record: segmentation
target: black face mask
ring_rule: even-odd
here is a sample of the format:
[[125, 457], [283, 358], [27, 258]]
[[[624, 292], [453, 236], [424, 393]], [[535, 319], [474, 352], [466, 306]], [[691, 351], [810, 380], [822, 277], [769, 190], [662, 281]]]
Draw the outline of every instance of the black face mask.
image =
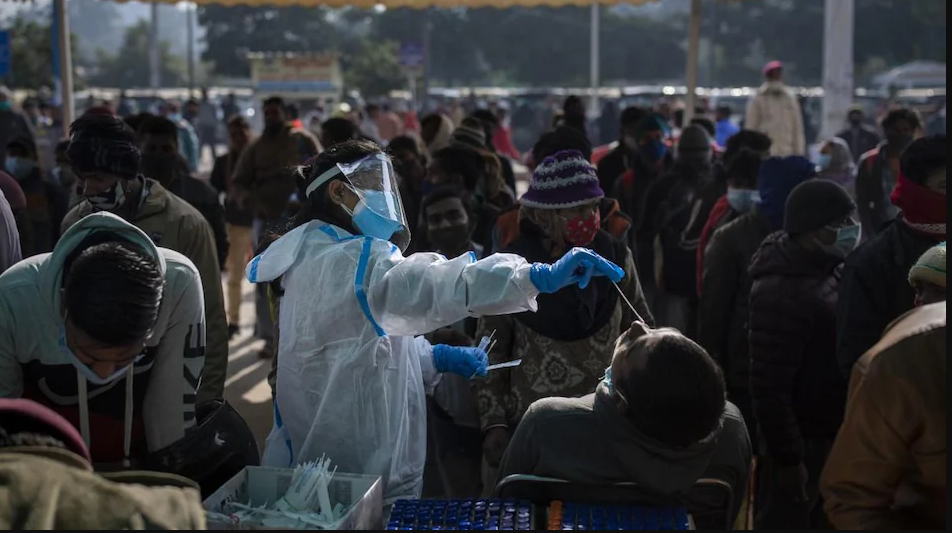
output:
[[915, 139], [914, 135], [910, 135], [899, 133], [891, 133], [887, 135], [887, 140], [891, 147], [897, 147], [903, 150], [913, 143]]
[[142, 174], [158, 181], [164, 185], [168, 184], [176, 178], [180, 162], [178, 154], [143, 154], [141, 158], [140, 167]]
[[849, 123], [850, 123], [851, 127], [856, 128], [857, 128], [861, 127], [863, 123], [863, 119], [850, 119]]
[[284, 127], [284, 122], [266, 122], [264, 128], [264, 133], [271, 136], [276, 135], [281, 132]]
[[427, 234], [430, 241], [437, 251], [453, 253], [467, 249], [470, 242], [471, 231], [469, 227], [464, 225], [428, 230]]

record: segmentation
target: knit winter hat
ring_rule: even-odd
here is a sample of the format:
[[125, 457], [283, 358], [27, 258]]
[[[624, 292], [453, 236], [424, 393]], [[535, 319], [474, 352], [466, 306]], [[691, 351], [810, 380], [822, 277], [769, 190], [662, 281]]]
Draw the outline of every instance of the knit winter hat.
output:
[[582, 206], [604, 198], [604, 193], [600, 186], [595, 167], [585, 159], [581, 152], [574, 150], [565, 150], [544, 159], [534, 172], [527, 192], [520, 200], [521, 205], [532, 208], [545, 209], [566, 209]]
[[805, 233], [822, 228], [853, 213], [858, 208], [847, 191], [836, 183], [831, 181], [814, 179], [802, 183], [793, 189], [786, 202], [785, 211], [784, 230], [789, 234], [795, 235]]
[[946, 288], [946, 243], [944, 242], [931, 248], [924, 253], [910, 271], [909, 276], [909, 282], [914, 286], [919, 282], [927, 282]]
[[487, 149], [487, 145], [485, 132], [481, 129], [464, 124], [456, 128], [452, 134], [450, 144], [456, 144], [476, 149], [483, 150]]
[[677, 146], [678, 156], [685, 156], [698, 155], [701, 153], [711, 154], [712, 150], [712, 142], [707, 132], [704, 128], [696, 124], [692, 124], [683, 129]]

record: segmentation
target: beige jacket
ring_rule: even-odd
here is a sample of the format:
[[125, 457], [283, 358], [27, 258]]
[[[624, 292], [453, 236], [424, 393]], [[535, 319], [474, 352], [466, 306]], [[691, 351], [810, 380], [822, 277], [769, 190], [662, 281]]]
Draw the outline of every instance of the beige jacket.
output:
[[51, 448], [6, 448], [0, 452], [0, 529], [9, 530], [186, 530], [207, 529], [199, 492], [192, 482], [178, 476], [148, 472], [128, 472], [110, 477], [97, 475], [83, 459], [67, 451]]
[[[141, 207], [130, 222], [147, 234], [157, 246], [171, 249], [184, 255], [194, 263], [201, 277], [204, 296], [206, 324], [206, 347], [204, 372], [198, 394], [198, 403], [222, 397], [227, 374], [228, 354], [228, 336], [220, 269], [213, 233], [208, 223], [198, 211], [182, 199], [169, 192], [155, 180], [146, 179], [149, 194]], [[89, 202], [83, 201], [67, 214], [62, 225], [63, 231], [88, 214], [93, 213]]]
[[862, 357], [853, 368], [846, 416], [821, 478], [821, 489], [831, 523], [838, 529], [946, 529], [946, 302], [915, 310], [900, 318], [888, 329], [881, 341]]
[[801, 108], [797, 99], [782, 82], [767, 82], [760, 88], [757, 95], [749, 103], [746, 114], [745, 127], [768, 135], [773, 141], [771, 156], [784, 157], [794, 155], [806, 155], [807, 151], [803, 120]]

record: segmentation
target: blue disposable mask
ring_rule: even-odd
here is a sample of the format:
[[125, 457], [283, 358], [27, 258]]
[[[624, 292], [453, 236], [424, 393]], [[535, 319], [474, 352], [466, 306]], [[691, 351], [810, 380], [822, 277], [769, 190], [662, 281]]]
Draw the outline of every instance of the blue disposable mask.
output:
[[0, 112], [4, 112], [9, 111], [12, 109], [12, 104], [8, 101], [4, 101], [0, 102]]
[[728, 188], [727, 199], [730, 206], [734, 211], [741, 214], [749, 212], [755, 204], [760, 203], [760, 195], [758, 190], [740, 189]]
[[11, 176], [15, 178], [17, 181], [21, 181], [27, 178], [31, 173], [35, 167], [35, 163], [31, 161], [18, 157], [7, 156], [5, 160], [4, 165]]
[[659, 139], [655, 139], [641, 146], [640, 151], [645, 160], [651, 163], [656, 163], [662, 160], [667, 154], [668, 148], [665, 142]]
[[833, 159], [832, 154], [819, 154], [817, 165], [819, 170], [823, 171], [828, 169], [832, 167]]
[[846, 259], [856, 248], [860, 242], [862, 234], [861, 226], [858, 224], [851, 225], [842, 227], [836, 230], [836, 241], [832, 244], [821, 244], [820, 247], [828, 255], [841, 259]]
[[386, 207], [388, 202], [388, 194], [381, 191], [369, 190], [358, 192], [354, 190], [361, 200], [353, 211], [341, 204], [352, 218], [355, 226], [365, 235], [383, 240], [389, 240], [396, 232], [402, 228], [402, 224], [380, 214], [388, 211]]
[[67, 343], [65, 333], [65, 324], [60, 329], [58, 340], [59, 347], [62, 353], [67, 356], [71, 364], [76, 368], [78, 372], [88, 383], [98, 386], [106, 385], [114, 382], [120, 379], [124, 376], [133, 368], [135, 364], [141, 360], [144, 354], [138, 355], [135, 359], [125, 366], [117, 370], [110, 376], [104, 378], [95, 373], [92, 368], [80, 360], [70, 349]]

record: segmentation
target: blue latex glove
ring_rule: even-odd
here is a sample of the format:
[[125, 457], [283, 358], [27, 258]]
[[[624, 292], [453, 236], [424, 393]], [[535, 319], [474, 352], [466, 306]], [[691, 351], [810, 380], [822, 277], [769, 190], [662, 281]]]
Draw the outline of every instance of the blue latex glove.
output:
[[488, 357], [485, 351], [472, 347], [457, 347], [441, 344], [433, 346], [433, 359], [436, 370], [441, 373], [451, 372], [470, 379], [476, 376], [487, 376]]
[[531, 266], [530, 279], [541, 293], [549, 294], [557, 292], [563, 288], [577, 284], [583, 289], [587, 287], [593, 277], [606, 276], [616, 283], [620, 282], [624, 277], [624, 270], [590, 250], [582, 248], [573, 248], [554, 264], [535, 263]]

